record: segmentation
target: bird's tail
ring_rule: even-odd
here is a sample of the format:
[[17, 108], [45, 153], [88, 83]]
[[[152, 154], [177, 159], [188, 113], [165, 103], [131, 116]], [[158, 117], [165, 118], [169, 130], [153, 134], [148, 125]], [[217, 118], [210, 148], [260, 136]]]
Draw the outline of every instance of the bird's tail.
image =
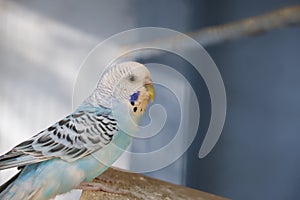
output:
[[22, 171], [21, 169], [19, 172], [6, 182], [0, 186], [0, 197], [1, 197], [3, 192], [17, 179]]

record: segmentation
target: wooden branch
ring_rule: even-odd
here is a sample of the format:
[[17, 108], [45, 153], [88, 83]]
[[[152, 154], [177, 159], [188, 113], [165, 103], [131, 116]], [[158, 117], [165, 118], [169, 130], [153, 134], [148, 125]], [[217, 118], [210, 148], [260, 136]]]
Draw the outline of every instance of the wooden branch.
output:
[[134, 173], [126, 172], [119, 170], [110, 168], [101, 175], [102, 176], [97, 177], [92, 183], [83, 184], [82, 189], [84, 189], [82, 193], [81, 200], [101, 200], [105, 199], [110, 200], [114, 199], [115, 200], [146, 200], [153, 199], [158, 200], [162, 199], [166, 200], [170, 200], [174, 199], [179, 200], [225, 200], [225, 198], [222, 198], [215, 195], [185, 187], [169, 183], [159, 180], [144, 176], [144, 175]]
[[[300, 26], [300, 6], [300, 5], [287, 7], [260, 15], [251, 17], [241, 20], [221, 25], [214, 26], [206, 28], [193, 32], [185, 34], [198, 41], [202, 46], [208, 46], [222, 43], [227, 41], [236, 40], [245, 37], [252, 36], [256, 36], [260, 34], [265, 33], [272, 30], [281, 28], [289, 26]], [[194, 47], [189, 45], [188, 41], [187, 43], [187, 38], [180, 35], [176, 35], [168, 37], [164, 38], [160, 38], [152, 41], [137, 44], [129, 46], [125, 46], [121, 48], [121, 52], [125, 52], [131, 49], [138, 49], [146, 47], [158, 46], [163, 49], [181, 49], [179, 50], [191, 49]], [[162, 51], [151, 51], [144, 53], [141, 53], [135, 57], [147, 58], [152, 57], [158, 55], [162, 53]]]
[[232, 40], [238, 39], [247, 36], [255, 36], [266, 32], [272, 30], [280, 28], [289, 26], [300, 25], [300, 5], [296, 6], [292, 6], [284, 8], [261, 15], [247, 18], [239, 21], [229, 23], [222, 25], [210, 27], [205, 29], [188, 34], [191, 37], [195, 39], [204, 46], [207, 46], [227, 41]]

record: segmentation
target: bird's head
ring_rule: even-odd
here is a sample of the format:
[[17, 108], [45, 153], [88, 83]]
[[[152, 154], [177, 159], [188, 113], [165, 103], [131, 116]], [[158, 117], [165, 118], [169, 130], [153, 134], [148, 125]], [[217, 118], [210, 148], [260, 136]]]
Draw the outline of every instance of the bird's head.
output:
[[115, 65], [107, 69], [102, 75], [99, 81], [97, 88], [91, 96], [90, 99], [94, 104], [100, 105], [105, 107], [112, 108], [115, 101], [122, 104], [128, 106], [131, 115], [136, 116], [141, 116], [145, 111], [147, 106], [154, 98], [154, 89], [149, 70], [143, 65], [139, 63], [135, 62], [124, 62]]

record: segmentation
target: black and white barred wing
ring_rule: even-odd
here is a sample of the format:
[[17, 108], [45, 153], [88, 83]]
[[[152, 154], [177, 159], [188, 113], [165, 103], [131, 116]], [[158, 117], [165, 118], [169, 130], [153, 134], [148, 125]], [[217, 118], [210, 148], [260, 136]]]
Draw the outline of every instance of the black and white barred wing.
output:
[[118, 130], [116, 120], [107, 113], [98, 110], [90, 111], [79, 110], [63, 119], [52, 126], [36, 135], [30, 139], [18, 145], [6, 154], [0, 157], [0, 170], [3, 169], [25, 165], [39, 162], [53, 158], [59, 158], [71, 162], [90, 154], [100, 149], [111, 141], [113, 136]]

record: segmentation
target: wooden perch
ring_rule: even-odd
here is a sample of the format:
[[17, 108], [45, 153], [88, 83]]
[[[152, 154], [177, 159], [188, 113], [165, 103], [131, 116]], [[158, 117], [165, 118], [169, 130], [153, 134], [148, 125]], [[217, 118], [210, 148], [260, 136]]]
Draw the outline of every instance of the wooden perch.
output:
[[[81, 187], [83, 190], [81, 200], [101, 200], [105, 199], [110, 200], [112, 199], [117, 200], [150, 200], [148, 199], [159, 200], [161, 199], [166, 200], [174, 200], [172, 199], [181, 200], [226, 200], [225, 198], [219, 197], [215, 195], [185, 187], [169, 183], [159, 180], [155, 179], [139, 174], [129, 172], [125, 172], [120, 170], [110, 168], [101, 175], [102, 176], [97, 177], [93, 182], [86, 184]], [[108, 193], [107, 188], [109, 191]]]

